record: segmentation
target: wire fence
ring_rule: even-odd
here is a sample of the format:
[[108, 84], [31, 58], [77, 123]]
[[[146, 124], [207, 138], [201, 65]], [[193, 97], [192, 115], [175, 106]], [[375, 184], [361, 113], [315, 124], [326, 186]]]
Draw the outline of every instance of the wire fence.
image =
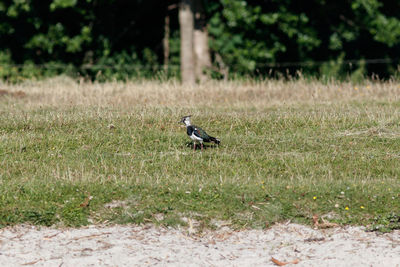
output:
[[[339, 58], [337, 60], [315, 61], [253, 62], [250, 60], [243, 64], [225, 64], [221, 65], [217, 63], [207, 70], [212, 78], [223, 79], [244, 77], [261, 78], [291, 78], [300, 76], [344, 80], [349, 78], [356, 79], [360, 81], [366, 77], [382, 79], [393, 78], [400, 78], [400, 58], [354, 59], [346, 60]], [[0, 63], [0, 80], [5, 80], [11, 82], [16, 82], [29, 79], [39, 79], [45, 77], [51, 77], [64, 74], [76, 78], [81, 78], [100, 81], [117, 80], [124, 80], [140, 78], [163, 79], [175, 78], [180, 76], [180, 64], [174, 64], [165, 65], [159, 64], [132, 64], [128, 62], [111, 64], [88, 64], [78, 65], [51, 62], [43, 64], [36, 64], [30, 63], [24, 64]]]
[[303, 61], [285, 62], [267, 63], [263, 63], [257, 64], [257, 66], [270, 67], [272, 68], [277, 67], [281, 68], [282, 67], [300, 67], [315, 66], [319, 66], [327, 64], [340, 64], [349, 65], [372, 64], [389, 64], [398, 63], [400, 59], [392, 59], [387, 58], [383, 59], [361, 59], [341, 60], [335, 61], [331, 60], [327, 61]]
[[[165, 70], [166, 68], [173, 69], [180, 69], [180, 64], [168, 64], [168, 66], [160, 64], [133, 64], [125, 63], [109, 65], [107, 64], [86, 64], [79, 66], [74, 66], [70, 64], [56, 63], [34, 64], [16, 64], [0, 63], [0, 67], [6, 67], [23, 68], [29, 66], [33, 66], [40, 69], [64, 69], [69, 66], [82, 70], [113, 70], [117, 69], [138, 70], [146, 69]], [[389, 64], [400, 63], [400, 58], [381, 58], [379, 59], [357, 59], [341, 60], [333, 61], [335, 60], [315, 61], [295, 61], [273, 62], [257, 62], [253, 65], [256, 67], [278, 68], [291, 67], [306, 67], [319, 66], [329, 64], [356, 65], [364, 64], [368, 65], [373, 64]], [[244, 66], [239, 64], [229, 64], [229, 67], [233, 68], [239, 66]]]

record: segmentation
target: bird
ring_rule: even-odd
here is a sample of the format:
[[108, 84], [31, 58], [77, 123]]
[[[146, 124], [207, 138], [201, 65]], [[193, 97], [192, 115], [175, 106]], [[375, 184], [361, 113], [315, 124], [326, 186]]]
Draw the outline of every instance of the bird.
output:
[[193, 148], [195, 151], [196, 147], [196, 142], [199, 142], [201, 146], [201, 150], [203, 150], [203, 142], [212, 142], [218, 145], [220, 144], [220, 140], [207, 134], [203, 129], [197, 126], [191, 124], [191, 115], [187, 115], [189, 116], [184, 116], [179, 123], [184, 123], [187, 129], [187, 135], [192, 139], [194, 144]]

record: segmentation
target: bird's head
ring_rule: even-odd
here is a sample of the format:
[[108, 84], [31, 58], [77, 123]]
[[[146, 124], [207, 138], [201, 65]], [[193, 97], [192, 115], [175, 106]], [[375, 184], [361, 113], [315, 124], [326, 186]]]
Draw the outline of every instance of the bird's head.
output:
[[191, 115], [186, 116], [182, 117], [182, 119], [178, 122], [181, 123], [185, 124], [185, 126], [190, 126], [191, 124], [191, 123], [190, 119]]

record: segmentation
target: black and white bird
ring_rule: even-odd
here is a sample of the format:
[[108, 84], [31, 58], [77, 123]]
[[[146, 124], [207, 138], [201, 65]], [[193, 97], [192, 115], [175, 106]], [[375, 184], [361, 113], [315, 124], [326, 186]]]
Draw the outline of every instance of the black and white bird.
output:
[[201, 150], [203, 150], [203, 142], [213, 142], [218, 145], [220, 144], [220, 140], [214, 137], [210, 136], [202, 129], [201, 128], [191, 124], [191, 120], [190, 119], [191, 115], [187, 116], [183, 116], [180, 122], [181, 123], [185, 124], [187, 131], [188, 136], [192, 139], [194, 144], [193, 148], [195, 151], [196, 147], [196, 142], [199, 142], [201, 146]]

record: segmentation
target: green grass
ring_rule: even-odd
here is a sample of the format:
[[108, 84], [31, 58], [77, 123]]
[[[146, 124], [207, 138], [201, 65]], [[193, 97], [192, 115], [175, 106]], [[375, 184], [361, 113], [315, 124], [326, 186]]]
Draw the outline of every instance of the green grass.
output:
[[[399, 228], [400, 194], [400, 102], [391, 100], [371, 101], [363, 99], [343, 100], [329, 103], [317, 102], [301, 102], [261, 107], [221, 105], [209, 106], [199, 105], [192, 108], [176, 105], [135, 105], [131, 107], [112, 105], [105, 106], [59, 105], [28, 105], [22, 100], [3, 98], [0, 110], [0, 227], [26, 222], [42, 225], [77, 226], [93, 223], [142, 223], [151, 222], [164, 225], [186, 225], [185, 217], [195, 219], [203, 227], [213, 227], [215, 220], [227, 221], [234, 227], [264, 227], [275, 222], [288, 220], [301, 223], [312, 223], [312, 215], [326, 216], [330, 222], [342, 224], [371, 225], [371, 229], [389, 230]], [[221, 139], [221, 147], [209, 147], [202, 152], [192, 150], [184, 129], [177, 124], [180, 116], [193, 114], [193, 122]], [[90, 193], [91, 198], [89, 205], [83, 205]]]

